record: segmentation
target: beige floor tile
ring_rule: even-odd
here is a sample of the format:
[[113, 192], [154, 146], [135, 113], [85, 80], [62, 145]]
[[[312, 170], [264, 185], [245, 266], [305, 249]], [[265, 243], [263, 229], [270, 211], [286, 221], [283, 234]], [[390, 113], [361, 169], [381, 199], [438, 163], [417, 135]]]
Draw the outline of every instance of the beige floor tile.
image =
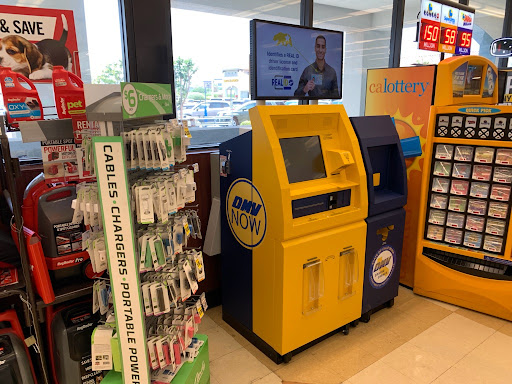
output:
[[436, 328], [430, 328], [410, 340], [410, 343], [429, 353], [436, 355], [442, 359], [451, 363], [452, 365], [461, 359], [471, 351], [478, 345], [478, 341], [472, 338], [468, 339], [458, 338], [450, 334], [444, 332]]
[[431, 383], [434, 384], [491, 384], [491, 382], [485, 380], [487, 379], [474, 374], [471, 369], [468, 369], [457, 366], [452, 367]]
[[211, 361], [210, 368], [212, 375], [222, 384], [250, 384], [254, 381], [262, 378], [270, 374], [271, 372], [245, 349], [242, 348], [235, 351], [218, 358], [218, 359]]
[[209, 329], [213, 328], [213, 327], [217, 326], [217, 323], [214, 322], [208, 314], [205, 314], [201, 320], [201, 322], [199, 325], [199, 333], [203, 333]]
[[340, 380], [346, 380], [363, 370], [377, 361], [377, 357], [367, 351], [364, 350], [357, 346], [352, 346], [345, 349], [341, 349], [338, 353], [335, 349], [325, 361], [327, 367], [334, 372], [337, 373]]
[[302, 383], [287, 381], [283, 381], [282, 384], [305, 384], [307, 383]]
[[404, 314], [412, 316], [432, 325], [436, 323], [446, 317], [450, 315], [452, 311], [442, 307], [429, 301], [422, 297], [417, 296], [400, 306], [399, 308]]
[[506, 324], [498, 330], [500, 332], [504, 334], [512, 337], [512, 322], [506, 322]]
[[262, 378], [256, 380], [251, 383], [253, 384], [282, 384], [282, 380], [276, 375], [274, 373], [270, 373], [270, 374]]
[[210, 384], [221, 384], [214, 376], [210, 374]]
[[512, 381], [512, 355], [511, 351], [512, 343], [512, 337], [496, 332], [473, 350], [468, 356], [468, 358], [472, 358], [480, 360], [482, 365], [483, 364], [489, 367], [494, 367], [498, 370], [502, 370], [506, 366], [511, 374], [511, 383]]
[[385, 328], [407, 340], [409, 340], [418, 335], [432, 326], [432, 320], [428, 321], [418, 317], [403, 313], [403, 314], [395, 316], [396, 319], [390, 318], [388, 322], [389, 324], [387, 328]]
[[307, 383], [302, 383], [287, 381], [283, 381], [282, 384], [305, 384]]
[[512, 375], [512, 357], [510, 353], [510, 347], [512, 344], [512, 337], [496, 332], [461, 360], [453, 367], [441, 376], [438, 381], [438, 384], [451, 384], [455, 383], [466, 384], [478, 383], [487, 384], [510, 384]]
[[357, 344], [360, 348], [370, 353], [376, 357], [379, 358], [383, 357], [394, 350], [407, 342], [408, 340], [392, 331], [384, 330], [378, 327], [370, 327], [371, 330], [360, 339]]
[[422, 297], [427, 301], [442, 307], [453, 312], [458, 310], [461, 307], [452, 304], [437, 300], [425, 297]]
[[456, 311], [457, 314], [477, 322], [483, 325], [493, 329], [498, 330], [510, 322], [499, 318], [464, 308], [460, 308], [460, 309]]
[[370, 322], [366, 324], [361, 322], [359, 324], [352, 332], [355, 333], [370, 333], [373, 328], [390, 330], [389, 329], [396, 321], [405, 319], [410, 316], [401, 311], [398, 307], [394, 307], [389, 309], [383, 309], [371, 315]]
[[215, 306], [217, 307], [209, 308], [206, 312], [206, 313], [211, 319], [217, 323], [223, 322], [222, 317], [222, 306]]
[[[282, 364], [278, 365], [276, 364], [268, 357], [256, 347], [251, 344], [247, 345], [243, 347], [250, 352], [254, 357], [264, 365], [271, 371], [273, 372], [283, 366]], [[295, 357], [292, 358], [295, 359]]]
[[388, 365], [380, 361], [378, 361], [349, 379], [350, 384], [416, 384], [417, 382], [394, 369]]
[[222, 320], [219, 320], [217, 324], [220, 327], [225, 331], [235, 340], [242, 346], [246, 346], [251, 343], [244, 337], [229, 325]]
[[221, 357], [243, 347], [235, 340], [225, 331], [219, 326], [214, 327], [209, 329], [204, 332], [208, 337], [209, 344], [210, 362], [212, 362]]
[[411, 379], [420, 383], [430, 383], [451, 367], [453, 362], [449, 362], [432, 353], [427, 352], [408, 342], [380, 360]]
[[241, 345], [245, 346], [251, 343], [241, 335], [222, 319], [222, 306], [218, 306], [208, 310], [206, 313], [211, 320], [225, 331]]
[[495, 330], [458, 314], [456, 312], [435, 324], [433, 328], [440, 330], [456, 338], [469, 341], [478, 345], [494, 333]]
[[395, 302], [395, 307], [398, 307], [404, 303], [415, 297], [415, 294], [414, 294], [412, 289], [406, 288], [402, 286], [399, 286], [398, 295], [395, 299], [394, 304]]
[[335, 372], [331, 370], [326, 362], [314, 357], [314, 355], [310, 355], [297, 360], [292, 359], [292, 361], [275, 371], [275, 374], [279, 376], [284, 381], [288, 381], [306, 384], [338, 384], [344, 380]]

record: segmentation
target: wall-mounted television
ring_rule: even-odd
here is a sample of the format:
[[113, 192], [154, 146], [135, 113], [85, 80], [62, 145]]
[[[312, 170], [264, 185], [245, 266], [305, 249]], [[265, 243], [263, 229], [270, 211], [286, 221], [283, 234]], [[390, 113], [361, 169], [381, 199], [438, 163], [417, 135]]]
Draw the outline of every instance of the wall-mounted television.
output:
[[344, 32], [298, 26], [255, 19], [251, 21], [251, 93], [252, 99], [261, 100], [268, 100], [299, 99], [303, 100], [336, 99], [342, 99], [342, 86], [344, 43]]

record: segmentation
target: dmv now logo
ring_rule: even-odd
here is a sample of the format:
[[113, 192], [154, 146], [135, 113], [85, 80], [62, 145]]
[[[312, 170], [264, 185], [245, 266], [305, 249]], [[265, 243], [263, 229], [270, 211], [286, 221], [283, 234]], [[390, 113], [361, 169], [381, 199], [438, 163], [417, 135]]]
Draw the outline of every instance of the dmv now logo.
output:
[[293, 86], [294, 82], [291, 76], [277, 75], [276, 74], [272, 80], [272, 85], [274, 89], [281, 90], [291, 90], [292, 86]]
[[396, 254], [394, 248], [388, 245], [384, 245], [376, 253], [371, 263], [369, 271], [370, 283], [373, 288], [379, 289], [385, 286], [389, 282], [395, 267], [396, 263]]
[[260, 193], [250, 180], [241, 178], [234, 181], [229, 188], [226, 199], [226, 212], [228, 221], [231, 231], [239, 243], [246, 248], [250, 249], [259, 245], [262, 241], [266, 233], [267, 221], [266, 209]]
[[373, 83], [369, 84], [368, 89], [369, 93], [411, 93], [418, 94], [419, 97], [423, 96], [423, 95], [428, 88], [431, 82], [405, 82], [404, 80], [392, 82], [385, 78], [383, 83]]

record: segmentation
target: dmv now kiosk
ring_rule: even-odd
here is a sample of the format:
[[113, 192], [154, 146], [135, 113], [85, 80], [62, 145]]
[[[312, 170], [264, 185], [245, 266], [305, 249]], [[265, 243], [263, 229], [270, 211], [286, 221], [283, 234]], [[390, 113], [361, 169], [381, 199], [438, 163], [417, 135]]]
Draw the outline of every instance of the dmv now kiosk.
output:
[[258, 106], [250, 110], [253, 130], [220, 145], [220, 154], [223, 168], [221, 176], [223, 319], [247, 338], [277, 363], [290, 361], [292, 355], [316, 340], [341, 328], [348, 333], [348, 324], [360, 318], [363, 288], [363, 276], [366, 235], [367, 197], [366, 176], [357, 138], [343, 106]]
[[349, 118], [352, 124], [359, 141], [367, 175], [368, 203], [367, 231], [364, 276], [364, 284], [361, 321], [368, 322], [372, 313], [385, 306], [391, 307], [394, 303], [394, 299], [398, 294], [403, 241], [406, 215], [403, 207], [407, 202], [407, 175], [404, 157], [398, 133], [390, 116], [368, 116]]
[[416, 262], [414, 292], [426, 296], [503, 318], [512, 320], [512, 230], [510, 224], [510, 199], [512, 183], [512, 106], [498, 106], [497, 69], [489, 60], [477, 56], [451, 57], [438, 65], [434, 106], [431, 107], [422, 188], [418, 243]]

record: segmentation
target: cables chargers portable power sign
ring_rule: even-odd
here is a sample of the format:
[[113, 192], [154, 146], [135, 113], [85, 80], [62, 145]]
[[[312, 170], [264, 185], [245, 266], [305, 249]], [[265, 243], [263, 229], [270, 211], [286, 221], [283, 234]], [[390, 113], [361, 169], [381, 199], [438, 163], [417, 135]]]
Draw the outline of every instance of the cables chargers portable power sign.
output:
[[103, 216], [106, 247], [108, 251], [109, 269], [116, 313], [117, 329], [119, 336], [122, 357], [123, 373], [123, 382], [127, 384], [149, 384], [149, 371], [147, 351], [145, 340], [145, 328], [143, 317], [139, 275], [136, 260], [133, 232], [126, 167], [124, 161], [124, 145], [121, 137], [93, 137], [93, 145], [95, 154], [98, 186]]

